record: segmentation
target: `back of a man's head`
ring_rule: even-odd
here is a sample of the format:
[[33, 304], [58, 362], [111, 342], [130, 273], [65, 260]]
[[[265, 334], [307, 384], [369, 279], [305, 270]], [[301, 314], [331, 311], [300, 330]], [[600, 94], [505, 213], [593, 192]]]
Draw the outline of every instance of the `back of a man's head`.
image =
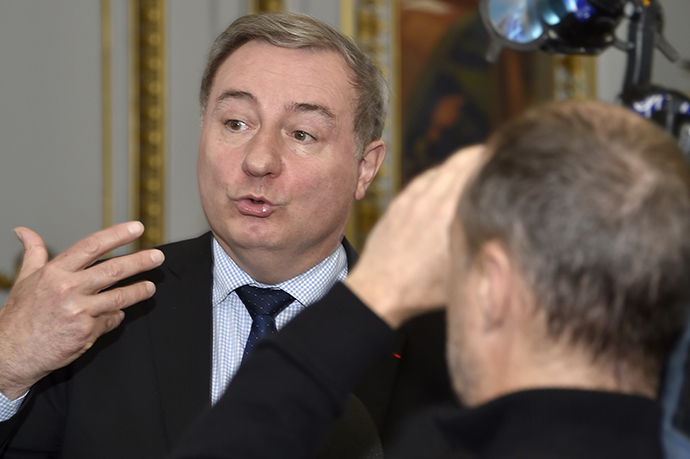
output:
[[460, 209], [470, 260], [487, 241], [499, 241], [516, 263], [532, 299], [536, 313], [544, 313], [548, 338], [586, 352], [596, 364], [616, 368], [642, 378], [642, 386], [655, 387], [663, 360], [683, 326], [690, 299], [690, 174], [685, 160], [671, 138], [659, 128], [623, 108], [592, 102], [581, 101], [556, 104], [536, 109], [503, 127], [488, 142], [489, 159], [465, 192]]

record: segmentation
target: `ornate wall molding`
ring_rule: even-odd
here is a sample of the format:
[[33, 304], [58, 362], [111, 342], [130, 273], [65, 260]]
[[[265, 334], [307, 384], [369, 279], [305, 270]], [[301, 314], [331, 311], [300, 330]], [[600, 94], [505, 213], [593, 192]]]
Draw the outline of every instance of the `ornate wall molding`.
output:
[[166, 0], [130, 0], [130, 165], [130, 208], [134, 219], [138, 219], [144, 224], [146, 229], [139, 241], [139, 248], [153, 247], [165, 242], [165, 224], [166, 154], [166, 89]]
[[587, 56], [565, 55], [555, 55], [552, 57], [553, 65], [553, 80], [554, 88], [553, 97], [555, 101], [573, 99], [597, 99], [596, 76], [596, 57]]
[[395, 0], [341, 0], [341, 27], [343, 32], [353, 37], [359, 45], [374, 61], [381, 69], [391, 86], [392, 94], [387, 121], [382, 137], [387, 146], [387, 156], [376, 178], [370, 187], [364, 199], [356, 203], [347, 231], [348, 238], [356, 248], [361, 249], [368, 234], [380, 216], [384, 213], [400, 186], [400, 110], [395, 95], [400, 91], [398, 23], [399, 19], [399, 2]]
[[263, 12], [273, 12], [282, 11], [285, 9], [284, 0], [249, 0], [249, 7], [248, 9], [251, 14], [255, 14]]

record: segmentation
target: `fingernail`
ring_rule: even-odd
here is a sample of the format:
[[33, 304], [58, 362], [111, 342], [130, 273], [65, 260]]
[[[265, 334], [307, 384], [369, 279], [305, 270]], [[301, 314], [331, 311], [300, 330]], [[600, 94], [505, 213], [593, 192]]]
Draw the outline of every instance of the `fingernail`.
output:
[[131, 222], [128, 226], [127, 228], [130, 233], [134, 235], [138, 234], [142, 234], [144, 230], [144, 226], [141, 222], [135, 221], [137, 222]]
[[23, 243], [23, 237], [21, 233], [19, 232], [18, 228], [16, 228], [13, 230], [16, 237]]
[[161, 251], [157, 250], [153, 250], [151, 253], [151, 258], [153, 262], [158, 263], [162, 263], [164, 260], [164, 255]]
[[151, 295], [155, 294], [156, 288], [154, 284], [150, 282], [146, 282], [146, 286], [147, 292]]

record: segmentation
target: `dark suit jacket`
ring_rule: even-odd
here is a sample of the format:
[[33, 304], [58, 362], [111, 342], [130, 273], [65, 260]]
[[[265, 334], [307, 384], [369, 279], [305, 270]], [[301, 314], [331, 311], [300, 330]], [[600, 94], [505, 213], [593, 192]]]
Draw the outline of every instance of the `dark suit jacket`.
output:
[[[35, 386], [17, 415], [0, 425], [0, 444], [7, 440], [11, 450], [1, 457], [49, 457], [59, 450], [65, 458], [113, 458], [160, 457], [166, 454], [202, 411], [209, 406], [212, 329], [211, 295], [212, 289], [212, 260], [211, 235], [208, 233], [198, 238], [162, 246], [166, 259], [162, 267], [139, 276], [152, 280], [158, 288], [153, 298], [128, 308], [124, 322], [115, 330], [99, 338], [93, 348], [66, 368], [56, 371]], [[427, 402], [452, 399], [444, 361], [444, 326], [441, 315], [437, 314], [405, 326], [406, 337], [400, 336], [371, 368], [353, 393], [363, 402], [385, 441], [401, 422]], [[357, 260], [357, 254], [345, 239], [344, 244], [350, 266]], [[347, 408], [348, 413], [361, 413], [356, 404]], [[369, 419], [355, 422], [351, 420], [344, 425], [364, 425]]]
[[[157, 291], [153, 298], [128, 308], [125, 319], [120, 327], [98, 339], [94, 347], [70, 365], [53, 373], [35, 386], [17, 415], [5, 423], [0, 423], [0, 442], [8, 437], [9, 449], [5, 457], [51, 457], [59, 451], [66, 458], [111, 458], [160, 457], [168, 453], [193, 420], [209, 405], [211, 365], [212, 327], [211, 295], [212, 289], [212, 259], [211, 236], [208, 232], [200, 238], [162, 246], [166, 261], [163, 266], [141, 276], [156, 282]], [[383, 366], [375, 368], [369, 381], [363, 385], [362, 397], [374, 417], [381, 420], [387, 407], [397, 361], [390, 353], [384, 360]], [[348, 242], [343, 241], [350, 264], [358, 257]]]
[[[376, 356], [393, 334], [391, 329], [342, 284], [337, 284], [326, 296], [292, 321], [276, 336], [259, 344], [213, 409], [198, 421], [178, 446], [173, 459], [253, 459], [308, 458], [317, 445], [317, 439], [337, 416], [336, 406], [342, 404], [365, 363]], [[660, 425], [661, 413], [659, 404], [652, 399], [619, 393], [569, 389], [538, 389], [511, 393], [470, 409], [463, 409], [456, 405], [435, 406], [410, 422], [404, 430], [405, 445], [388, 458], [559, 459], [661, 459]], [[259, 441], [266, 436], [273, 438], [271, 442]], [[227, 426], [240, 425], [228, 433]], [[280, 413], [293, 413], [288, 419]]]

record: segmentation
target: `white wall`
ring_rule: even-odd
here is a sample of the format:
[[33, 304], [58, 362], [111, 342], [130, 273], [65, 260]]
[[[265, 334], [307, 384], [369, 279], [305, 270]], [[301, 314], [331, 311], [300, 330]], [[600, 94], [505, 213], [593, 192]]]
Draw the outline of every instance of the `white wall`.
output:
[[55, 250], [65, 249], [79, 237], [99, 229], [101, 224], [100, 65], [100, 26], [98, 2], [66, 0], [60, 2], [27, 0], [0, 2], [0, 141], [0, 271], [9, 274], [13, 269], [15, 257], [21, 252], [21, 246], [12, 233], [13, 228], [20, 225], [31, 227], [43, 234]]

